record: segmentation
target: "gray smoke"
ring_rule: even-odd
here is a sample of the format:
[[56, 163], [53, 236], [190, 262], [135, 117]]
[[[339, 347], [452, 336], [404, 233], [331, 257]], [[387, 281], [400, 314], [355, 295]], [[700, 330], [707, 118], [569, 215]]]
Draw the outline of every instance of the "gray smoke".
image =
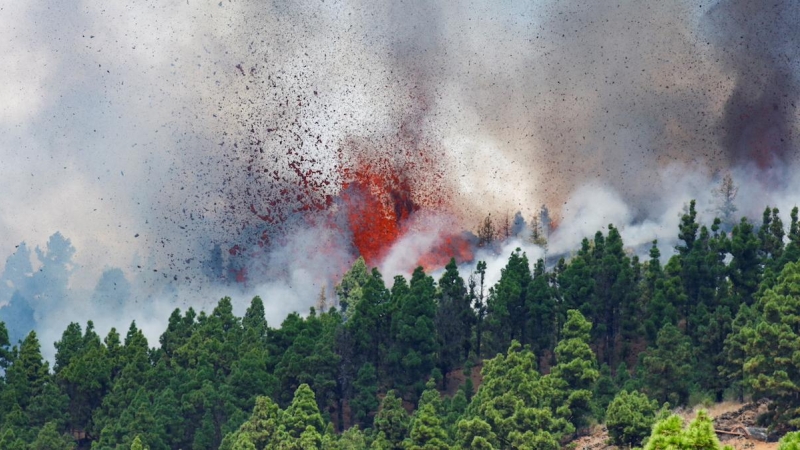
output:
[[786, 164], [794, 161], [796, 125], [798, 112], [797, 103], [800, 92], [798, 73], [800, 66], [800, 31], [797, 26], [800, 16], [797, 3], [789, 0], [754, 2], [742, 0], [724, 0], [711, 7], [704, 18], [704, 25], [715, 50], [715, 55], [734, 82], [734, 87], [727, 100], [718, 131], [721, 138], [720, 144], [726, 149], [732, 162], [742, 164], [755, 164], [762, 169], [773, 169], [778, 176], [785, 176]]
[[[557, 204], [578, 186], [589, 182], [610, 186], [632, 203], [640, 218], [660, 210], [655, 180], [657, 172], [674, 162], [713, 173], [740, 165], [754, 164], [763, 170], [794, 163], [792, 137], [799, 125], [795, 101], [798, 94], [798, 10], [793, 2], [706, 1], [644, 2], [631, 0], [619, 2], [555, 1], [525, 5], [428, 6], [402, 16], [396, 47], [404, 70], [425, 82], [440, 126], [458, 142], [491, 147], [502, 155], [502, 164], [516, 167], [483, 174], [486, 185], [510, 178], [526, 184], [503, 193], [515, 201], [530, 204], [531, 197]], [[475, 151], [479, 164], [497, 156]]]
[[[564, 249], [612, 221], [637, 245], [657, 236], [671, 236], [683, 204], [696, 197], [710, 216], [714, 214], [710, 193], [724, 171], [732, 171], [740, 188], [740, 214], [757, 215], [767, 202], [786, 212], [797, 202], [797, 178], [792, 175], [798, 126], [798, 10], [790, 0], [760, 2], [683, 0], [673, 2], [548, 0], [539, 2], [328, 1], [322, 2], [138, 2], [126, 5], [33, 1], [9, 3], [0, 9], [0, 48], [5, 60], [0, 76], [0, 172], [4, 196], [0, 197], [0, 255], [10, 255], [21, 241], [42, 249], [57, 230], [74, 245], [74, 266], [62, 280], [76, 316], [90, 316], [94, 305], [110, 295], [155, 305], [209, 304], [230, 290], [218, 281], [248, 268], [251, 276], [241, 296], [273, 293], [274, 323], [287, 310], [305, 310], [352, 257], [347, 234], [331, 231], [341, 218], [338, 196], [343, 170], [360, 158], [385, 157], [396, 167], [414, 167], [421, 176], [431, 166], [446, 168], [434, 176], [458, 209], [447, 213], [469, 229], [488, 213], [521, 211], [528, 218], [545, 203], [562, 223], [552, 243]], [[22, 281], [9, 272], [2, 300], [8, 303]], [[32, 253], [29, 258], [31, 279], [44, 264]], [[40, 302], [39, 317], [51, 314]]]

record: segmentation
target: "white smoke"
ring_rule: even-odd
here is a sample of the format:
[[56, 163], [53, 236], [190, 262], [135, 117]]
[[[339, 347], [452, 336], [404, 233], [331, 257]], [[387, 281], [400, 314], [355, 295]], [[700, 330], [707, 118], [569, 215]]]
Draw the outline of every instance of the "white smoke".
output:
[[[775, 98], [783, 132], [795, 136], [800, 118], [794, 108], [798, 58], [792, 58], [797, 9], [787, 0], [759, 11], [767, 16], [786, 11], [780, 21], [751, 21], [747, 50], [727, 43], [739, 38], [738, 13], [759, 8], [743, 0], [614, 3], [558, 1], [512, 4], [479, 0], [468, 5], [422, 1], [412, 7], [397, 1], [293, 2], [55, 2], [34, 0], [5, 4], [0, 13], [0, 47], [5, 67], [0, 73], [0, 174], [4, 194], [0, 199], [0, 255], [9, 255], [22, 240], [39, 247], [57, 230], [73, 241], [77, 269], [68, 280], [70, 297], [55, 309], [38, 312], [47, 334], [60, 332], [63, 321], [93, 319], [125, 329], [131, 317], [146, 330], [161, 330], [173, 306], [211, 308], [222, 295], [234, 295], [239, 312], [254, 294], [263, 295], [273, 325], [293, 310], [305, 311], [352, 258], [345, 238], [313, 224], [295, 227], [266, 253], [253, 253], [246, 265], [250, 273], [271, 274], [241, 291], [206, 280], [199, 263], [216, 243], [228, 249], [263, 224], [249, 209], [271, 204], [254, 186], [285, 166], [287, 150], [303, 150], [299, 173], [315, 168], [335, 186], [338, 151], [347, 137], [386, 140], [401, 132], [435, 138], [444, 148], [464, 226], [492, 212], [522, 210], [526, 217], [547, 201], [561, 224], [549, 237], [548, 254], [573, 252], [582, 240], [613, 222], [629, 246], [638, 249], [657, 238], [666, 257], [676, 242], [678, 219], [689, 199], [697, 199], [701, 222], [709, 224], [715, 210], [713, 192], [723, 171], [730, 169], [739, 188], [738, 213], [758, 220], [765, 205], [778, 206], [786, 223], [800, 191], [791, 151], [784, 162], [790, 169], [771, 172], [748, 164], [749, 149], [728, 148], [720, 136], [738, 128], [740, 117], [757, 114]], [[103, 270], [120, 267], [132, 285], [130, 306], [105, 314], [87, 302]], [[442, 233], [435, 223], [431, 231], [406, 233], [381, 267], [387, 274], [399, 273]], [[500, 255], [478, 253], [495, 276], [518, 244], [533, 262], [544, 251], [523, 241], [506, 245]], [[763, 92], [763, 86], [776, 66], [787, 92]], [[264, 147], [262, 158], [251, 164], [252, 148], [232, 147], [251, 138]], [[759, 88], [751, 105], [747, 87]], [[762, 51], [775, 40], [775, 51]]]

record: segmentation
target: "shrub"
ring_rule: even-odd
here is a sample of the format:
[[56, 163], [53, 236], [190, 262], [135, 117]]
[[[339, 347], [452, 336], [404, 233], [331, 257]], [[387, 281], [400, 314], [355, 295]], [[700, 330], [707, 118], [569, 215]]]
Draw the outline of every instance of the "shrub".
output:
[[734, 450], [729, 446], [722, 447], [714, 431], [712, 423], [706, 412], [701, 410], [696, 419], [685, 429], [683, 421], [678, 415], [672, 415], [654, 425], [653, 431], [643, 450]]
[[790, 432], [783, 437], [779, 442], [778, 450], [800, 450], [800, 432]]
[[651, 428], [655, 421], [658, 405], [655, 400], [651, 400], [645, 395], [635, 391], [629, 393], [624, 390], [618, 393], [609, 405], [606, 415], [606, 423], [612, 444], [633, 446], [638, 445], [650, 434]]

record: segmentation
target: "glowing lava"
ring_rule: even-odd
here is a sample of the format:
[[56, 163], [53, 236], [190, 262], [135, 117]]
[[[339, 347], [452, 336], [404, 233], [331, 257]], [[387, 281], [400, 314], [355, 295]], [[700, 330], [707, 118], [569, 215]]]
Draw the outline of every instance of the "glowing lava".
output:
[[369, 266], [375, 266], [385, 257], [388, 251], [401, 235], [401, 224], [419, 207], [412, 201], [408, 184], [390, 173], [375, 170], [375, 166], [365, 165], [346, 175], [354, 181], [345, 184], [341, 197], [347, 208], [347, 219], [353, 238], [353, 244]]
[[421, 229], [418, 222], [412, 231], [409, 226], [411, 216], [418, 212], [439, 207], [446, 203], [446, 199], [437, 198], [428, 208], [419, 205], [414, 200], [414, 192], [408, 176], [402, 172], [387, 169], [387, 165], [361, 164], [354, 170], [345, 172], [344, 179], [353, 180], [345, 184], [341, 197], [347, 209], [347, 221], [353, 237], [353, 244], [369, 266], [375, 266], [382, 262], [385, 257], [406, 233], [425, 233], [436, 236], [436, 242], [423, 253], [414, 264], [423, 266], [428, 271], [444, 267], [453, 256], [460, 262], [472, 260], [474, 239], [470, 239], [470, 235], [459, 230]]
[[420, 258], [417, 264], [423, 267], [427, 272], [441, 268], [448, 264], [451, 258], [455, 258], [458, 263], [474, 260], [474, 256], [473, 249], [476, 243], [474, 238], [467, 233], [462, 233], [443, 236], [435, 247], [431, 249]]

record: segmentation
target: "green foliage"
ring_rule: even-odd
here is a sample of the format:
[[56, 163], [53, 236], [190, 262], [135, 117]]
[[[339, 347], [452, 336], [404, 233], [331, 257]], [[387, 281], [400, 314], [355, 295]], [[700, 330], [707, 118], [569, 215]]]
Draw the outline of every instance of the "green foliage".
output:
[[442, 426], [440, 416], [433, 403], [426, 403], [417, 410], [412, 422], [409, 434], [409, 439], [404, 445], [407, 450], [449, 450], [451, 446], [447, 445], [448, 437], [447, 433]]
[[672, 415], [654, 425], [653, 430], [643, 450], [732, 450], [732, 447], [721, 445], [714, 431], [712, 422], [705, 411], [700, 411], [696, 419], [690, 423], [688, 427], [684, 428], [683, 420], [678, 415]]
[[488, 302], [489, 322], [492, 338], [491, 345], [493, 350], [499, 351], [512, 340], [516, 340], [527, 343], [529, 337], [528, 322], [530, 318], [530, 314], [527, 308], [527, 289], [532, 280], [528, 259], [526, 255], [517, 248], [511, 255], [505, 268], [501, 270], [501, 277], [497, 285], [491, 288]]
[[614, 397], [619, 390], [618, 386], [612, 376], [610, 368], [605, 363], [600, 367], [599, 376], [593, 387], [592, 404], [592, 410], [594, 417], [601, 421], [603, 420], [607, 409]]
[[458, 424], [458, 430], [457, 435], [460, 448], [469, 449], [476, 449], [486, 450], [499, 448], [498, 437], [493, 431], [491, 426], [485, 421], [479, 418], [461, 420]]
[[778, 279], [778, 284], [764, 293], [757, 306], [759, 313], [758, 321], [739, 330], [740, 340], [744, 345], [745, 358], [743, 368], [746, 380], [756, 395], [768, 397], [774, 401], [770, 404], [772, 427], [788, 426], [799, 427], [797, 396], [800, 392], [800, 360], [798, 356], [800, 349], [800, 263], [787, 263]]
[[725, 339], [723, 354], [724, 358], [722, 362], [718, 367], [719, 373], [729, 381], [731, 386], [736, 389], [740, 402], [744, 397], [744, 390], [746, 386], [744, 369], [747, 358], [747, 344], [753, 334], [753, 322], [757, 317], [755, 309], [742, 304], [736, 316], [731, 325], [731, 331]]
[[302, 384], [295, 392], [293, 401], [282, 416], [281, 425], [291, 438], [298, 439], [310, 428], [321, 434], [325, 429], [325, 425], [317, 405], [315, 398], [315, 394], [307, 384]]
[[[524, 349], [514, 340], [506, 355], [501, 354], [494, 358], [485, 362], [483, 370], [484, 382], [468, 408], [466, 420], [478, 418], [487, 424], [499, 443], [504, 447], [508, 445], [536, 448], [558, 448], [558, 440], [576, 430], [568, 419], [571, 414], [569, 406], [560, 400], [567, 398], [569, 393], [562, 391], [564, 381], [552, 376], [541, 377], [536, 369], [536, 358], [529, 349]], [[460, 422], [459, 430], [463, 429]], [[484, 433], [483, 438], [488, 439]]]
[[389, 391], [383, 399], [379, 410], [375, 418], [374, 423], [375, 431], [378, 435], [377, 441], [379, 448], [384, 448], [401, 449], [403, 441], [407, 435], [409, 428], [410, 420], [406, 411], [402, 405], [402, 400], [396, 396], [395, 391]]
[[609, 405], [606, 414], [606, 424], [609, 434], [611, 443], [617, 445], [638, 446], [650, 433], [657, 414], [658, 404], [655, 400], [651, 400], [645, 395], [635, 391], [629, 393], [622, 389]]
[[585, 425], [585, 419], [591, 411], [592, 388], [600, 375], [595, 356], [589, 345], [591, 325], [578, 310], [568, 310], [567, 315], [567, 320], [562, 329], [561, 335], [562, 339], [555, 348], [556, 360], [557, 364], [553, 367], [550, 376], [563, 381], [562, 389], [566, 391], [566, 405], [571, 409], [571, 423], [577, 427]]
[[[787, 236], [789, 241], [786, 245], [780, 261], [777, 267], [783, 267], [788, 262], [796, 262], [800, 261], [800, 223], [798, 220], [798, 207], [795, 206], [790, 213], [791, 220]], [[775, 272], [780, 272], [776, 268]]]
[[130, 449], [133, 450], [145, 450], [145, 449], [140, 438], [141, 437], [137, 435], [134, 439], [131, 445]]
[[476, 319], [470, 300], [464, 280], [459, 275], [456, 264], [455, 259], [451, 258], [439, 282], [439, 289], [435, 323], [438, 340], [439, 356], [437, 365], [444, 374], [448, 373], [466, 360], [471, 349], [472, 326]]
[[65, 435], [58, 432], [56, 422], [49, 422], [42, 427], [34, 441], [30, 444], [29, 449], [32, 450], [70, 450], [75, 448], [75, 443], [71, 436]]
[[338, 442], [338, 448], [341, 450], [362, 450], [367, 448], [367, 441], [361, 429], [357, 426], [353, 426], [342, 433]]
[[[231, 450], [235, 444], [241, 440], [241, 445], [245, 445], [249, 442], [259, 449], [265, 449], [277, 437], [282, 413], [279, 407], [269, 397], [258, 397], [255, 402], [255, 406], [249, 419], [241, 425], [237, 431], [226, 436], [223, 440], [220, 446], [220, 450]], [[247, 437], [239, 439], [243, 434]]]
[[354, 382], [355, 395], [350, 404], [354, 419], [364, 428], [369, 428], [372, 424], [372, 416], [379, 406], [379, 402], [377, 396], [377, 376], [376, 371], [373, 365], [369, 363], [365, 363], [359, 370], [355, 381]]
[[250, 438], [246, 433], [243, 433], [238, 435], [232, 447], [232, 450], [257, 450], [255, 445]]
[[388, 313], [390, 299], [394, 297], [386, 288], [381, 274], [377, 269], [373, 269], [371, 275], [363, 285], [361, 299], [351, 308], [352, 312], [349, 316], [345, 326], [352, 340], [352, 345], [354, 353], [359, 356], [359, 363], [369, 362], [377, 368], [384, 367], [386, 363], [384, 356], [387, 344], [386, 338], [390, 333], [390, 319]]
[[643, 358], [642, 365], [646, 374], [644, 381], [646, 390], [649, 396], [661, 402], [669, 402], [673, 404], [684, 404], [688, 399], [692, 380], [693, 368], [695, 361], [690, 340], [675, 326], [667, 324], [659, 331], [655, 348], [651, 348]]
[[739, 224], [734, 227], [732, 233], [730, 253], [734, 256], [728, 267], [729, 274], [733, 289], [733, 293], [738, 301], [750, 305], [754, 300], [754, 294], [758, 289], [758, 285], [761, 279], [762, 271], [761, 259], [759, 253], [760, 241], [754, 232], [753, 225], [748, 222], [746, 218], [742, 218]]
[[391, 328], [392, 344], [387, 358], [396, 383], [414, 396], [420, 391], [424, 381], [434, 367], [438, 348], [435, 324], [436, 307], [435, 298], [436, 292], [433, 278], [425, 274], [421, 266], [413, 272], [407, 291], [403, 290], [396, 297], [393, 289], [393, 300], [396, 308], [391, 318]]
[[5, 380], [9, 395], [13, 395], [13, 400], [24, 410], [35, 397], [43, 392], [45, 386], [50, 380], [48, 363], [43, 360], [38, 339], [35, 331], [31, 331], [22, 343], [20, 348], [18, 357], [5, 373]]
[[13, 430], [9, 428], [0, 433], [0, 448], [7, 450], [28, 450], [28, 446], [26, 442], [16, 436]]
[[792, 432], [788, 433], [779, 440], [778, 450], [800, 450], [800, 432]]
[[[771, 398], [770, 425], [778, 430], [800, 427], [797, 399], [800, 394], [800, 312], [800, 223], [796, 207], [786, 230], [775, 208], [766, 208], [758, 228], [745, 219], [731, 228], [718, 219], [709, 224], [698, 223], [697, 203], [689, 202], [678, 227], [679, 245], [667, 256], [655, 241], [644, 264], [625, 247], [619, 230], [612, 225], [583, 242], [577, 252], [548, 270], [544, 260], [530, 261], [519, 248], [510, 255], [495, 286], [487, 286], [487, 264], [481, 260], [465, 282], [452, 259], [437, 282], [419, 267], [408, 280], [398, 275], [388, 290], [380, 272], [358, 259], [335, 289], [340, 308], [291, 314], [275, 329], [265, 320], [265, 304], [281, 300], [253, 298], [242, 317], [235, 316], [232, 299], [222, 297], [212, 311], [174, 310], [154, 349], [134, 322], [122, 337], [114, 328], [101, 340], [91, 321], [84, 326], [71, 322], [57, 343], [52, 373], [34, 332], [12, 348], [7, 327], [0, 321], [0, 448], [27, 449], [32, 445], [69, 447], [70, 435], [85, 437], [83, 443], [97, 450], [122, 449], [141, 444], [152, 449], [320, 449], [559, 448], [585, 425], [606, 419], [613, 440], [626, 446], [641, 441], [654, 417], [656, 401], [686, 406], [687, 402], [720, 400], [724, 392]], [[702, 421], [686, 429], [672, 418], [662, 424], [650, 445], [713, 447]], [[39, 256], [48, 275], [66, 281], [72, 249], [65, 238], [56, 235]], [[12, 266], [15, 285], [26, 283], [25, 251]], [[37, 294], [45, 304], [64, 294], [55, 286]], [[483, 364], [481, 387], [473, 386], [472, 366]], [[12, 305], [27, 304], [27, 298], [8, 292]]]
[[345, 314], [349, 315], [363, 297], [363, 289], [370, 278], [370, 274], [363, 257], [359, 257], [353, 264], [350, 270], [344, 275], [340, 284], [336, 286], [336, 291], [341, 307]]

